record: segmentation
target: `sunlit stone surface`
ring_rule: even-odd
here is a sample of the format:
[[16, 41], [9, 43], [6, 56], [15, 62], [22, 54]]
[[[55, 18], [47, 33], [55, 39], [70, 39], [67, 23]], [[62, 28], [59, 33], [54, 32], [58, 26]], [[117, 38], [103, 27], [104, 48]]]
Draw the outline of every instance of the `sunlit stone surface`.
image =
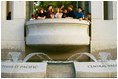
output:
[[27, 31], [26, 44], [29, 45], [88, 45], [89, 43], [89, 36], [88, 31], [89, 23], [85, 21], [80, 21], [77, 19], [46, 19], [42, 20], [33, 20], [29, 21], [26, 23], [27, 27]]

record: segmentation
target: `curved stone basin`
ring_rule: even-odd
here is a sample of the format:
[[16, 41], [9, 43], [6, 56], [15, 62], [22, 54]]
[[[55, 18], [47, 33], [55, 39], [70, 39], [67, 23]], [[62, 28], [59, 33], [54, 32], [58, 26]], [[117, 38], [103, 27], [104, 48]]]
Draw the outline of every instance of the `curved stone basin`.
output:
[[28, 21], [26, 22], [27, 28], [26, 44], [29, 45], [88, 45], [89, 43], [89, 36], [88, 31], [89, 23], [85, 21], [80, 21], [77, 19], [43, 19], [41, 20], [34, 20]]

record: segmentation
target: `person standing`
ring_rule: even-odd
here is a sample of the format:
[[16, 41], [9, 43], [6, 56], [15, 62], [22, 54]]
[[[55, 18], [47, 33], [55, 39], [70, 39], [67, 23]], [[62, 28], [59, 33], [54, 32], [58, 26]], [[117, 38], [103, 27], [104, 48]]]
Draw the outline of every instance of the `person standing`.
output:
[[11, 12], [9, 12], [7, 16], [7, 20], [11, 20]]
[[38, 19], [45, 19], [46, 15], [43, 8], [41, 8], [40, 10], [39, 8]]
[[75, 14], [73, 8], [73, 7], [74, 6], [70, 5], [69, 4], [68, 9], [67, 17], [75, 18]]
[[62, 18], [62, 16], [63, 14], [61, 9], [57, 8], [56, 7], [55, 18]]
[[85, 18], [86, 21], [91, 22], [91, 13], [87, 13], [87, 16]]
[[65, 9], [63, 9], [62, 12], [63, 13], [62, 18], [66, 18], [67, 16], [67, 10]]
[[48, 5], [48, 9], [46, 13], [46, 18], [51, 18], [52, 10], [52, 6], [50, 5]]
[[83, 9], [81, 7], [79, 7], [75, 15], [75, 18], [81, 20], [85, 19], [84, 18], [84, 16]]

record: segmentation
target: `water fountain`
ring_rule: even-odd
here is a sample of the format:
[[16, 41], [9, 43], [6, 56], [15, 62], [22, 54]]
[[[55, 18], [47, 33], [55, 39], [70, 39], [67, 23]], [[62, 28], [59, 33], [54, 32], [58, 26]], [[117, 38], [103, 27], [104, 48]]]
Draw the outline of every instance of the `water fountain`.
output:
[[[8, 70], [3, 68], [2, 69], [4, 70], [2, 70], [6, 75], [6, 73], [9, 74], [10, 77], [13, 77], [13, 73], [19, 72], [19, 73], [23, 72], [27, 73], [26, 71], [22, 71], [22, 69], [17, 70], [16, 67], [17, 66], [35, 66], [37, 65], [39, 71], [41, 71], [37, 73], [37, 75], [35, 74], [35, 76], [40, 77], [41, 77], [42, 70], [43, 72], [43, 77], [45, 76], [47, 78], [69, 78], [73, 77], [71, 78], [77, 77], [116, 77], [116, 61], [112, 60], [108, 60], [108, 56], [110, 56], [110, 53], [102, 52], [99, 53], [100, 59], [101, 60], [96, 60], [96, 58], [91, 54], [86, 52], [84, 53], [78, 53], [74, 54], [71, 56], [65, 61], [55, 61], [48, 56], [47, 54], [39, 52], [40, 53], [36, 52], [38, 53], [32, 53], [28, 55], [23, 59], [25, 60], [19, 60], [19, 58], [21, 54], [20, 52], [10, 52], [8, 55], [8, 56], [10, 60], [10, 62], [8, 63], [2, 62], [2, 67], [6, 66], [7, 68], [8, 64], [10, 68], [11, 67], [13, 66], [13, 68], [9, 69], [8, 67]], [[80, 62], [78, 61], [79, 59], [82, 55], [85, 55], [91, 58], [94, 61], [88, 62]], [[34, 56], [35, 56], [35, 55], [39, 57], [43, 62], [31, 63], [33, 62], [27, 62], [28, 60]], [[34, 77], [32, 76], [30, 75], [32, 74], [25, 76], [24, 77], [30, 76], [28, 77]], [[19, 74], [21, 75], [17, 77], [19, 77], [23, 76], [21, 74]], [[106, 75], [101, 75], [104, 73]], [[37, 69], [33, 70], [36, 71], [37, 71]], [[41, 75], [37, 76], [38, 75], [39, 74], [38, 73]], [[87, 73], [90, 72], [92, 73]], [[89, 74], [91, 75], [86, 75]], [[4, 77], [4, 74], [3, 75]], [[93, 75], [94, 73], [94, 76]]]
[[9, 60], [7, 61], [2, 61], [1, 64], [2, 69], [1, 72], [1, 77], [4, 78], [35, 78], [33, 77], [37, 78], [41, 78], [46, 76], [46, 74], [47, 62], [27, 62], [29, 59], [35, 55], [37, 55], [42, 60], [44, 59], [43, 56], [47, 59], [44, 60], [50, 60], [48, 61], [52, 60], [49, 56], [43, 53], [32, 53], [28, 55], [23, 59], [25, 60], [19, 60], [19, 58], [21, 54], [20, 52], [9, 52], [8, 54]]
[[21, 54], [20, 52], [9, 52], [7, 56], [8, 57], [8, 61], [14, 62], [18, 62], [19, 59]]
[[[48, 61], [52, 61], [53, 59], [50, 58], [47, 54], [43, 53], [30, 53], [32, 54], [28, 54], [24, 59], [23, 62], [26, 62], [27, 61], [32, 57], [36, 55], [37, 56], [42, 60]], [[44, 55], [46, 58], [45, 60], [43, 57]], [[42, 56], [41, 57], [41, 55], [42, 55]]]
[[117, 75], [117, 69], [116, 71], [117, 67], [117, 62], [115, 60], [111, 60], [109, 59], [108, 61], [108, 56], [110, 56], [110, 53], [104, 52], [100, 52], [99, 54], [100, 58], [101, 59], [97, 60], [96, 59], [92, 54], [88, 53], [81, 53], [77, 54], [79, 53], [73, 55], [67, 59], [70, 60], [77, 55], [81, 55], [78, 57], [74, 59], [76, 60], [80, 59], [79, 58], [82, 54], [85, 55], [89, 56], [93, 61], [89, 62], [81, 62], [75, 61], [74, 64], [76, 72], [76, 77], [79, 78], [84, 78], [82, 77], [86, 78], [90, 78], [93, 77], [91, 78], [95, 77], [93, 78], [103, 77], [101, 78], [106, 77], [104, 78], [108, 77], [112, 78], [110, 77], [116, 77]]
[[108, 56], [111, 56], [111, 54], [106, 52], [101, 52], [99, 53], [100, 61], [106, 62], [104, 61], [108, 61]]
[[[76, 61], [80, 58], [81, 55], [86, 55], [96, 62], [97, 62], [96, 58], [91, 54], [87, 53], [78, 53], [74, 54], [67, 59], [67, 61], [73, 60]], [[79, 55], [78, 57], [74, 57], [78, 55]]]
[[27, 55], [24, 59], [25, 60], [19, 60], [21, 53], [19, 52], [9, 52], [7, 56], [8, 58], [8, 60], [6, 61], [13, 62], [26, 62], [31, 58], [36, 55], [37, 56], [43, 61], [53, 61], [53, 59], [51, 59], [48, 55], [44, 53], [39, 53], [41, 52], [37, 53], [32, 53]]

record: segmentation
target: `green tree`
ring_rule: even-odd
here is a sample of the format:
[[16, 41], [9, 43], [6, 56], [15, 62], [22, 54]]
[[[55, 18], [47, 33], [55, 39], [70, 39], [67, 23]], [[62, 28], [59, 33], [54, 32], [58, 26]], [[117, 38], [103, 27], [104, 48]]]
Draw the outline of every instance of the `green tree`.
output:
[[[34, 8], [35, 10], [39, 8], [45, 8], [43, 9], [47, 10], [47, 6], [50, 5], [54, 6], [52, 7], [54, 8], [58, 8], [56, 7], [60, 8], [63, 4], [65, 6], [63, 7], [67, 9], [68, 5], [73, 5], [73, 9], [76, 10], [77, 10], [77, 6], [79, 7], [82, 7], [83, 9], [82, 4], [83, 1], [78, 1], [78, 6], [77, 3], [77, 1], [40, 1], [38, 6], [34, 6]], [[89, 10], [88, 5], [89, 5], [88, 2], [90, 1], [86, 1], [85, 3], [84, 12], [85, 14], [89, 12], [89, 11], [88, 8]], [[33, 1], [36, 2], [38, 1]]]
[[39, 7], [38, 5], [36, 8], [42, 8], [47, 9], [48, 4], [49, 5], [52, 5], [54, 8], [59, 7], [61, 7], [63, 4], [66, 9], [68, 5], [73, 5], [74, 9], [76, 8], [76, 4], [75, 6], [76, 2], [77, 1], [40, 1]]

